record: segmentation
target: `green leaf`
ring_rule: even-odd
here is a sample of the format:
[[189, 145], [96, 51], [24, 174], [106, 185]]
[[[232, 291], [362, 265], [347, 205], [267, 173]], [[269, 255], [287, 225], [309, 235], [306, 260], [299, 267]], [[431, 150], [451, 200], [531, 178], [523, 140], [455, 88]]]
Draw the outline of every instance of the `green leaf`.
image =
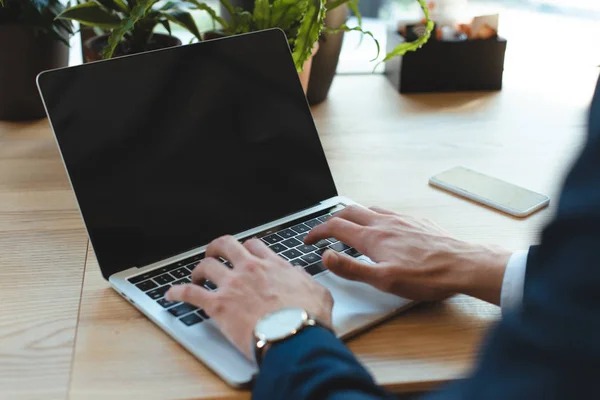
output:
[[316, 43], [323, 28], [326, 11], [326, 0], [312, 0], [308, 7], [306, 12], [303, 17], [294, 40], [294, 45], [292, 54], [297, 71], [301, 72], [303, 68], [305, 61], [311, 56], [314, 45]]
[[370, 61], [375, 61], [379, 57], [381, 50], [379, 41], [374, 37], [373, 33], [369, 31], [365, 31], [360, 27], [358, 26], [350, 28], [345, 23], [337, 28], [331, 28], [325, 27], [323, 30], [324, 33], [330, 34], [334, 34], [342, 31], [347, 32], [353, 31], [357, 31], [372, 38], [376, 45], [377, 49], [377, 53], [375, 57]]
[[118, 28], [121, 22], [121, 18], [117, 15], [105, 9], [99, 4], [95, 2], [88, 2], [76, 5], [65, 10], [56, 17], [58, 19], [65, 19], [78, 21], [81, 25], [93, 26], [108, 29]]
[[227, 22], [223, 18], [219, 17], [216, 11], [211, 7], [207, 4], [203, 2], [202, 3], [195, 0], [182, 0], [195, 6], [196, 9], [204, 11], [208, 13], [212, 19], [214, 24], [215, 21], [221, 25], [222, 29], [226, 30], [228, 26]]
[[236, 13], [234, 8], [232, 4], [227, 0], [220, 0], [220, 4], [225, 8], [231, 17], [233, 17]]
[[4, 0], [0, 0], [0, 6], [4, 7], [5, 3], [4, 5]]
[[408, 42], [402, 43], [397, 46], [390, 52], [386, 56], [381, 62], [385, 62], [397, 56], [405, 55], [409, 51], [415, 51], [417, 50], [427, 43], [434, 29], [434, 22], [430, 18], [429, 11], [427, 5], [424, 0], [417, 0], [423, 11], [425, 15], [426, 23], [426, 30], [424, 34], [413, 42]]
[[112, 10], [118, 12], [126, 13], [126, 15], [130, 11], [128, 7], [120, 0], [94, 0], [108, 10]]
[[329, 1], [326, 5], [327, 11], [330, 11], [342, 5], [347, 3], [352, 0], [337, 0], [333, 1]]
[[269, 0], [255, 0], [254, 11], [253, 15], [255, 24], [257, 29], [261, 30], [265, 29], [269, 27], [271, 10], [270, 7]]
[[362, 16], [359, 10], [358, 6], [359, 0], [351, 0], [349, 1], [348, 2], [348, 6], [349, 8], [356, 17], [358, 26], [362, 28]]
[[137, 5], [132, 10], [129, 16], [122, 20], [120, 25], [115, 29], [109, 37], [107, 46], [103, 49], [102, 56], [104, 59], [108, 59], [112, 57], [117, 47], [127, 33], [132, 31], [136, 23], [146, 15], [157, 1], [158, 0], [138, 0]]
[[195, 22], [193, 18], [189, 12], [177, 8], [173, 8], [165, 11], [159, 11], [161, 15], [162, 15], [171, 22], [181, 26], [186, 29], [194, 35], [198, 40], [202, 40], [201, 35]]
[[165, 28], [169, 35], [172, 35], [170, 24], [168, 19], [165, 19], [160, 21], [161, 25]]
[[235, 34], [245, 33], [249, 32], [253, 30], [253, 15], [247, 11], [240, 10], [239, 12], [234, 15], [228, 29], [230, 33]]
[[308, 5], [308, 0], [275, 0], [272, 6], [270, 27], [278, 27], [289, 35], [289, 30], [294, 26], [298, 24], [306, 12]]

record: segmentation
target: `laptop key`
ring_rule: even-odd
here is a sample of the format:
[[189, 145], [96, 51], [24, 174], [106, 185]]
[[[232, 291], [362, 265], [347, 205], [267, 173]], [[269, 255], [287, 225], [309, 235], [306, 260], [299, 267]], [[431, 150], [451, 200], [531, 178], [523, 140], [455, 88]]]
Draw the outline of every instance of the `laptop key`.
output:
[[326, 222], [330, 217], [331, 215], [329, 214], [327, 214], [317, 218], [319, 220], [322, 222]]
[[280, 243], [290, 248], [292, 248], [303, 244], [302, 242], [294, 238], [290, 238]]
[[296, 249], [305, 254], [310, 253], [318, 249], [317, 248], [317, 247], [310, 245], [300, 245], [302, 246], [298, 246]]
[[305, 234], [301, 234], [297, 236], [296, 235], [296, 239], [300, 240], [300, 241], [304, 242], [304, 240], [308, 234], [309, 233], [303, 233]]
[[136, 285], [137, 288], [145, 292], [147, 291], [155, 288], [159, 286], [154, 282], [152, 280], [148, 280], [146, 281], [145, 281]]
[[183, 303], [179, 305], [169, 309], [168, 312], [177, 317], [187, 314], [198, 309], [198, 308], [190, 304], [186, 303]]
[[136, 284], [166, 272], [167, 271], [162, 271], [162, 267], [161, 269], [153, 270], [145, 273], [128, 279], [129, 283]]
[[163, 285], [171, 282], [175, 280], [175, 278], [169, 274], [167, 273], [154, 278], [154, 279], [159, 285]]
[[180, 321], [184, 323], [185, 325], [190, 326], [194, 325], [203, 321], [203, 319], [198, 315], [194, 313], [190, 313], [192, 314], [187, 315], [184, 317], [180, 318]]
[[289, 259], [293, 259], [299, 257], [303, 255], [304, 254], [295, 249], [291, 249], [282, 253], [283, 255]]
[[172, 285], [176, 285], [185, 284], [191, 283], [191, 280], [188, 278], [184, 278], [179, 280], [178, 280], [172, 283]]
[[217, 289], [217, 285], [212, 282], [213, 281], [206, 280], [204, 286], [209, 289], [211, 290], [215, 290]]
[[307, 225], [300, 223], [302, 224], [299, 224], [290, 228], [291, 229], [299, 234], [306, 233], [310, 231], [310, 229]]
[[355, 258], [361, 256], [362, 254], [357, 250], [353, 248], [351, 248], [347, 250], [346, 249], [345, 254], [347, 254], [350, 256]]
[[333, 238], [328, 238], [327, 240], [331, 243], [335, 243], [339, 242], [337, 239], [332, 237]]
[[163, 295], [168, 291], [171, 286], [170, 285], [166, 285], [150, 291], [145, 293], [149, 296], [149, 297], [155, 300], [157, 300], [165, 296]]
[[181, 304], [179, 302], [175, 302], [167, 301], [167, 300], [163, 298], [159, 300], [156, 302], [164, 308], [168, 308], [177, 304]]
[[283, 240], [283, 238], [277, 234], [272, 234], [262, 238], [262, 240], [268, 244], [274, 244], [279, 242]]
[[321, 263], [323, 262], [317, 262], [319, 263], [312, 264], [305, 268], [305, 271], [311, 275], [315, 275], [326, 270], [325, 266]]
[[327, 247], [331, 244], [328, 240], [324, 239], [318, 242], [313, 245], [320, 249], [323, 248]]
[[315, 253], [308, 253], [300, 258], [310, 264], [317, 262], [321, 260], [321, 256]]
[[316, 250], [315, 253], [322, 257], [324, 252], [329, 249], [327, 248], [323, 248]]
[[282, 252], [286, 250], [288, 248], [280, 243], [279, 243], [269, 246], [269, 248], [276, 253]]
[[299, 258], [292, 260], [289, 262], [294, 266], [299, 266], [304, 267], [308, 265], [309, 264], [305, 261]]
[[288, 239], [293, 237], [297, 235], [297, 233], [290, 229], [285, 229], [276, 233], [284, 239]]
[[210, 316], [202, 309], [199, 310], [195, 312], [202, 317], [202, 318], [206, 320], [210, 319]]
[[305, 224], [311, 228], [313, 228], [317, 226], [318, 225], [322, 224], [323, 222], [316, 218], [315, 219], [308, 221], [303, 224]]
[[347, 245], [341, 242], [338, 242], [331, 245], [330, 248], [338, 252], [342, 252], [351, 248]]
[[172, 275], [176, 278], [182, 278], [190, 275], [190, 273], [188, 269], [186, 268], [180, 268], [171, 272], [171, 276]]

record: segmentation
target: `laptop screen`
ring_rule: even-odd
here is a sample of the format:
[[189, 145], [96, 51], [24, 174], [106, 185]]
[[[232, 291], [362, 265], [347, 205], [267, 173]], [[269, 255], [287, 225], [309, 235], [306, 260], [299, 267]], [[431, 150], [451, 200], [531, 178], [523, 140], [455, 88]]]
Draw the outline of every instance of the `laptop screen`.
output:
[[331, 174], [284, 35], [277, 29], [48, 72], [39, 76], [39, 83], [51, 122], [104, 277], [134, 266], [143, 266], [206, 244], [220, 235], [238, 233], [314, 205], [337, 194]]

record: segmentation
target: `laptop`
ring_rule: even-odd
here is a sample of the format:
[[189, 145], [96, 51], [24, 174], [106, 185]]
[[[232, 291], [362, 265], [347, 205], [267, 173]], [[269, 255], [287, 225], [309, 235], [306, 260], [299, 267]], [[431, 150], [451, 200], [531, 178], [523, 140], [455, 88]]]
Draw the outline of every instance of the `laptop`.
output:
[[[192, 269], [203, 259], [206, 246], [220, 235], [232, 234], [241, 240], [257, 236], [293, 265], [302, 267], [333, 294], [333, 325], [338, 336], [345, 339], [411, 306], [411, 301], [378, 291], [369, 285], [345, 280], [326, 270], [320, 258], [327, 247], [371, 263], [364, 255], [333, 238], [308, 247], [302, 243], [308, 231], [354, 201], [339, 196], [290, 53], [284, 32], [274, 29], [44, 72], [38, 76], [38, 86], [102, 274], [114, 290], [233, 387], [248, 387], [257, 371], [256, 365], [229, 343], [207, 313], [188, 304], [167, 302], [163, 296], [170, 286], [189, 282]], [[215, 285], [207, 281], [206, 290], [219, 290]]]

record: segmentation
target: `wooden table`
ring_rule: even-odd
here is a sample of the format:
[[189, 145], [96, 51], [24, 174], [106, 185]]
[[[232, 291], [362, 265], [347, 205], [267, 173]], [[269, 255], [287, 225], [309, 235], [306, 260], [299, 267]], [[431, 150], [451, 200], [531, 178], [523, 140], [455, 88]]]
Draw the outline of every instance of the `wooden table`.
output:
[[[46, 120], [29, 123], [0, 123], [0, 397], [9, 399], [28, 398], [115, 399], [148, 398], [249, 398], [249, 393], [232, 390], [109, 288], [101, 276]], [[464, 165], [555, 196], [566, 167], [581, 148], [586, 112], [598, 70], [588, 67], [579, 70], [567, 83], [558, 81], [550, 87], [536, 80], [535, 70], [520, 71], [520, 79], [507, 79], [503, 92], [458, 94], [399, 96], [382, 76], [337, 76], [329, 100], [313, 110], [339, 192], [367, 205], [376, 205], [433, 219], [459, 237], [472, 241], [496, 243], [517, 250], [533, 242], [552, 213], [552, 208], [525, 220], [514, 219], [430, 188], [427, 184], [428, 177], [454, 165]], [[421, 305], [349, 342], [350, 347], [383, 386], [399, 392], [429, 389], [442, 382], [464, 376], [472, 365], [483, 335], [500, 316], [498, 308], [465, 296], [458, 296], [442, 303]]]

